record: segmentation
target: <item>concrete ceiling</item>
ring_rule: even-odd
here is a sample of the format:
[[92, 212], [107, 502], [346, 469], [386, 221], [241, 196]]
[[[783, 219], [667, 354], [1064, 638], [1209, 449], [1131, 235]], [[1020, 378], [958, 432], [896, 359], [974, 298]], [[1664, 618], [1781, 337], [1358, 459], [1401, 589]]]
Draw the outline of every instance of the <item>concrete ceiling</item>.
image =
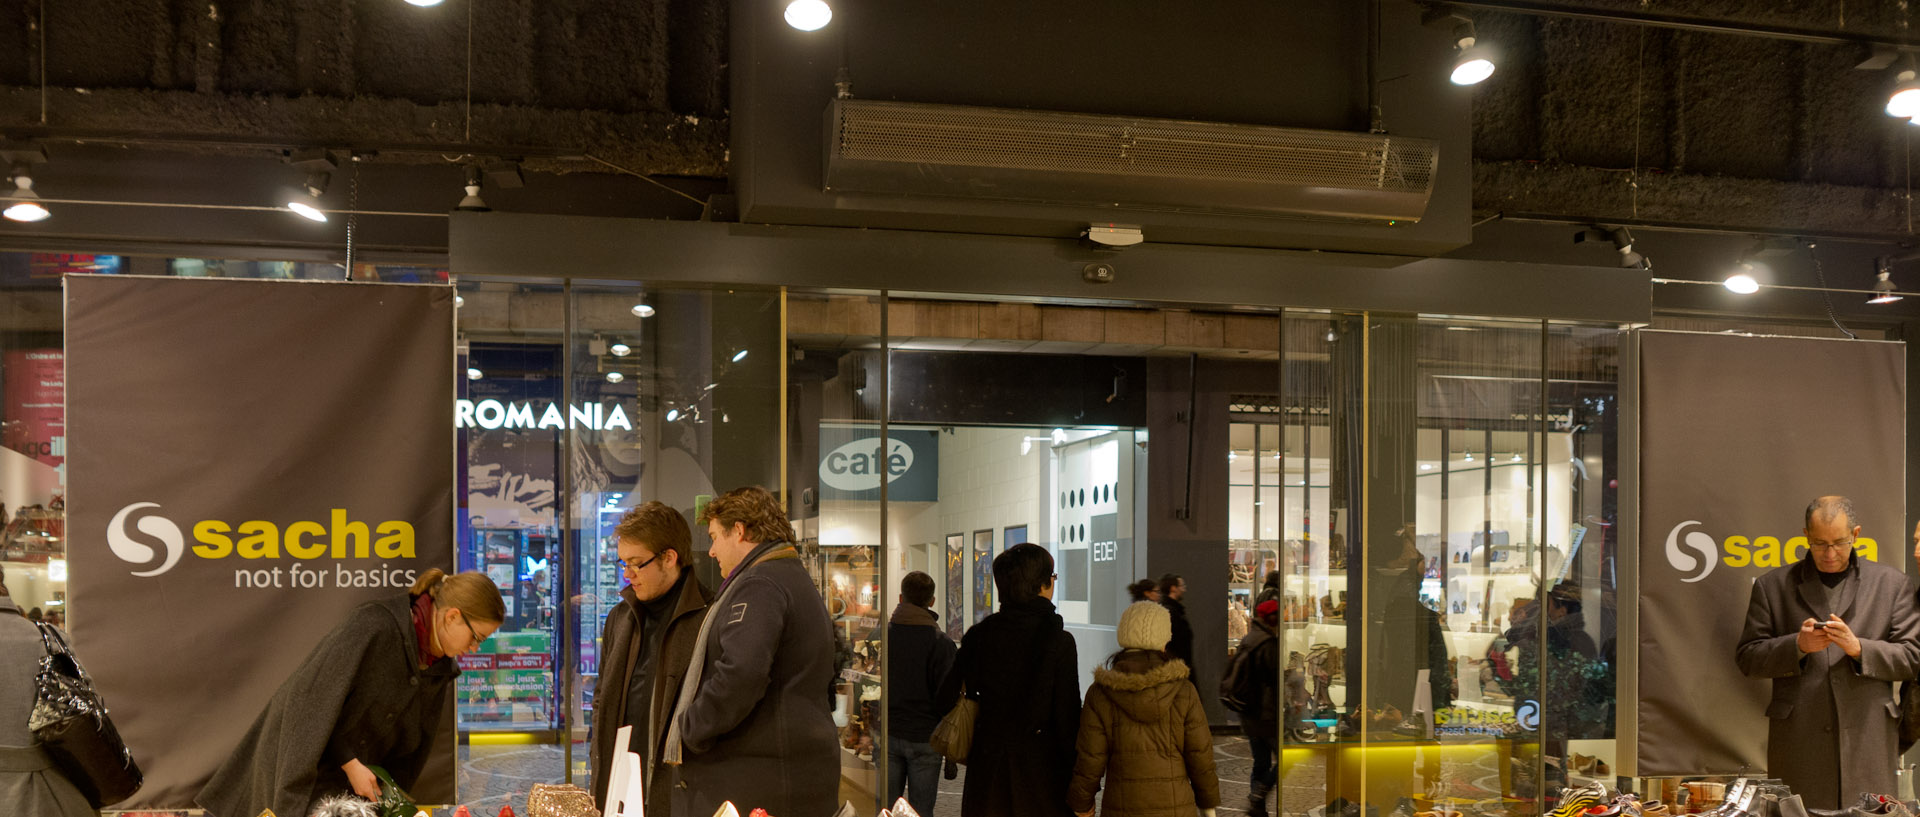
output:
[[[529, 171], [612, 173], [585, 154], [639, 173], [723, 178], [728, 174], [728, 3], [717, 0], [455, 0], [427, 9], [391, 0], [0, 0], [0, 132], [18, 136], [182, 135], [221, 151], [220, 139], [249, 145], [326, 144], [381, 147], [379, 162], [446, 163], [429, 148], [474, 145], [525, 152]], [[1913, 128], [1881, 113], [1892, 73], [1853, 70], [1865, 54], [1857, 47], [1481, 9], [1473, 10], [1481, 39], [1506, 53], [1495, 76], [1473, 91], [1475, 213], [1901, 239], [1913, 232], [1908, 193]], [[1736, 0], [1551, 0], [1523, 4], [1537, 11], [1667, 15], [1729, 26], [1788, 28], [1854, 40], [1907, 41], [1913, 10], [1894, 0], [1805, 0], [1760, 4]]]

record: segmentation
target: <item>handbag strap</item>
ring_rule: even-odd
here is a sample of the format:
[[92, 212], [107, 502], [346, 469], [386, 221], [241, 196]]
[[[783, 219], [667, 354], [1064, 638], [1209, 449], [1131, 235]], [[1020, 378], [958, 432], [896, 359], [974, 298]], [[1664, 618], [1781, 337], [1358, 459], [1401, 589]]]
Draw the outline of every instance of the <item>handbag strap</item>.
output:
[[[54, 657], [71, 656], [71, 649], [64, 639], [50, 625], [42, 621], [34, 623], [40, 634], [47, 654]], [[54, 646], [57, 640], [59, 647]]]

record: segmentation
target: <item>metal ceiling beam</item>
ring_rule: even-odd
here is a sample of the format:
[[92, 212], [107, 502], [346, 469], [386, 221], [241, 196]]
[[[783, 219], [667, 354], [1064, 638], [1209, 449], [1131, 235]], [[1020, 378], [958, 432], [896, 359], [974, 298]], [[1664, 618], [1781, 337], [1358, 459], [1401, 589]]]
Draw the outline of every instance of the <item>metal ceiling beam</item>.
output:
[[1443, 4], [1459, 8], [1546, 17], [1604, 22], [1705, 33], [1831, 45], [1856, 45], [1909, 51], [1920, 49], [1920, 38], [1898, 39], [1857, 35], [1847, 35], [1815, 29], [1732, 22], [1714, 19], [1652, 12], [1590, 10], [1569, 8], [1550, 3], [1527, 0], [1456, 0]]

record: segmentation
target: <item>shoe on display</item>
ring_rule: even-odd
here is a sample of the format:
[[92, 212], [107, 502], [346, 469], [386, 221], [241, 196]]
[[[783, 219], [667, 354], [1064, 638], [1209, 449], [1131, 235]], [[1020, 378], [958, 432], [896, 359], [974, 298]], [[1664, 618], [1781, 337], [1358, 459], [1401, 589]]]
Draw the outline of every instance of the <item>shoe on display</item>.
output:
[[1658, 800], [1650, 800], [1642, 803], [1640, 807], [1643, 817], [1670, 817], [1670, 810], [1665, 802]]
[[1609, 800], [1608, 791], [1604, 785], [1596, 781], [1583, 786], [1561, 789], [1558, 806], [1546, 813], [1546, 817], [1577, 817], [1593, 807], [1606, 805]]

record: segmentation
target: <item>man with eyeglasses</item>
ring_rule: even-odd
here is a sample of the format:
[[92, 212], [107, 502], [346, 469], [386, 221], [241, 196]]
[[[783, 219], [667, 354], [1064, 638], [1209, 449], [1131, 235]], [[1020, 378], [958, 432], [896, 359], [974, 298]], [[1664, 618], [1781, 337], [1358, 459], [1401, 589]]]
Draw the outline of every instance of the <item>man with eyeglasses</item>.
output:
[[674, 704], [695, 651], [696, 637], [713, 596], [690, 569], [691, 539], [689, 524], [677, 510], [652, 500], [628, 511], [616, 528], [616, 551], [627, 586], [621, 591], [622, 600], [609, 614], [603, 629], [592, 728], [592, 778], [597, 805], [604, 811], [615, 735], [621, 726], [633, 726], [630, 750], [640, 754], [647, 814], [667, 815], [670, 807], [671, 775], [655, 773]]
[[1892, 698], [1895, 685], [1920, 671], [1920, 611], [1901, 571], [1857, 557], [1855, 545], [1861, 531], [1850, 499], [1824, 495], [1807, 506], [1804, 524], [1808, 558], [1771, 571], [1755, 581], [1736, 661], [1746, 676], [1773, 680], [1768, 707], [1768, 773], [1783, 780], [1809, 808], [1838, 809], [1854, 803], [1863, 794], [1894, 794], [1899, 711]]

